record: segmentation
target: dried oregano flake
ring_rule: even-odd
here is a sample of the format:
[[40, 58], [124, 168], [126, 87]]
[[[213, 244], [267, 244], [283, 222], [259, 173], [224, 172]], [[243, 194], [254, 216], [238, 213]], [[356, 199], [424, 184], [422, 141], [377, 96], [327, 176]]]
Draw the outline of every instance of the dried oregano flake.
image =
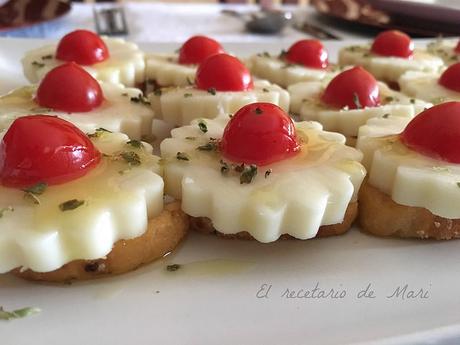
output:
[[188, 154], [183, 152], [177, 152], [176, 157], [177, 160], [188, 161], [190, 160], [190, 158]]
[[141, 164], [141, 160], [139, 155], [136, 153], [132, 151], [126, 151], [121, 153], [120, 152], [120, 157], [126, 161], [130, 166], [138, 166]]
[[141, 141], [137, 140], [129, 140], [126, 144], [135, 148], [138, 148], [139, 149], [143, 147], [143, 143]]
[[107, 133], [112, 133], [111, 131], [101, 127], [99, 128], [97, 128], [94, 133], [87, 134], [88, 137], [93, 138], [98, 138]]
[[70, 200], [69, 200], [60, 204], [59, 207], [61, 211], [68, 211], [73, 210], [83, 205], [84, 205], [85, 201], [84, 200], [72, 199]]
[[41, 309], [34, 307], [28, 307], [15, 310], [11, 311], [8, 311], [4, 310], [4, 308], [0, 306], [0, 320], [8, 321], [10, 320], [23, 318], [41, 313]]
[[24, 197], [32, 200], [34, 204], [39, 205], [40, 203], [38, 196], [44, 193], [48, 186], [47, 183], [43, 182], [38, 182], [38, 183], [34, 185], [27, 188], [23, 189], [24, 195]]
[[198, 126], [201, 132], [206, 133], [208, 132], [208, 130], [206, 122], [204, 120], [200, 120], [198, 123]]

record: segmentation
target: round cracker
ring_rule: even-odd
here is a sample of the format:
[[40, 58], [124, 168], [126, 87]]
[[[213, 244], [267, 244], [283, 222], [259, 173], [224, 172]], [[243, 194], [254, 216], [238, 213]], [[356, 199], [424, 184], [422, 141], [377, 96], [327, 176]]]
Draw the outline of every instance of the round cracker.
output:
[[425, 208], [407, 206], [398, 204], [389, 196], [378, 189], [365, 182], [361, 188], [359, 196], [360, 204], [360, 208], [359, 221], [363, 230], [378, 236], [392, 236], [404, 238], [434, 239], [439, 240], [448, 240], [460, 237], [460, 219], [448, 219], [435, 215]]
[[[340, 223], [329, 225], [325, 225], [320, 227], [316, 236], [317, 237], [324, 237], [342, 235], [350, 229], [351, 225], [356, 218], [358, 213], [358, 202], [353, 202], [349, 204], [345, 213], [344, 220]], [[254, 238], [246, 231], [242, 231], [235, 234], [224, 234], [219, 232], [214, 228], [211, 219], [204, 217], [191, 217], [190, 222], [191, 229], [206, 234], [214, 234], [221, 237], [231, 239], [254, 240]], [[282, 240], [287, 239], [297, 239], [287, 234], [284, 234], [278, 238]]]
[[30, 270], [21, 271], [19, 268], [12, 271], [13, 275], [29, 280], [51, 282], [61, 282], [63, 283], [78, 280], [84, 280], [120, 274], [134, 270], [140, 266], [153, 261], [162, 257], [173, 250], [181, 241], [187, 233], [189, 226], [189, 217], [181, 211], [180, 202], [174, 202], [166, 205], [161, 213], [149, 221], [147, 231], [141, 236], [127, 240], [120, 240], [115, 243], [111, 252], [104, 258], [93, 260], [76, 260], [68, 263], [54, 271], [41, 273]]

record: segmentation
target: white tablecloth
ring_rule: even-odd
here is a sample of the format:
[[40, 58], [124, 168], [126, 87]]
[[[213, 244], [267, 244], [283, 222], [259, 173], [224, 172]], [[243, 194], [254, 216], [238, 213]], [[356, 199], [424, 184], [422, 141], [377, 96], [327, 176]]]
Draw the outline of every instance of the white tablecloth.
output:
[[[193, 34], [206, 34], [222, 42], [273, 42], [273, 40], [286, 41], [291, 41], [307, 37], [308, 35], [289, 27], [277, 35], [267, 35], [251, 34], [245, 31], [243, 23], [240, 19], [221, 14], [222, 8], [230, 8], [239, 11], [249, 11], [258, 9], [253, 5], [186, 4], [143, 3], [125, 3], [125, 8], [129, 29], [128, 39], [138, 42], [182, 42]], [[27, 28], [14, 30], [1, 33], [0, 36], [46, 38], [61, 38], [65, 33], [78, 28], [95, 29], [93, 14], [93, 5], [74, 3], [71, 11], [68, 15], [54, 21]], [[316, 23], [315, 12], [312, 8], [307, 7], [287, 6], [286, 10], [293, 10], [296, 20], [302, 20], [307, 18]], [[326, 29], [345, 38], [355, 38], [364, 36], [337, 31], [331, 28]]]

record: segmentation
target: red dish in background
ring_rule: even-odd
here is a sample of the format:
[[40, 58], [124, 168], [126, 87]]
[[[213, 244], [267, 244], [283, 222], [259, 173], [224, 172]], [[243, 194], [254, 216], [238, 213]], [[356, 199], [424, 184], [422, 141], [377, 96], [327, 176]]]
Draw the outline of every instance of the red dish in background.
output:
[[63, 0], [31, 0], [27, 1], [11, 0], [0, 6], [0, 31], [3, 31], [20, 28], [29, 26], [56, 19], [68, 13], [71, 8], [71, 3]]
[[435, 37], [441, 34], [448, 36], [460, 35], [460, 2], [455, 4], [451, 1], [445, 0], [434, 0], [430, 3], [413, 0], [311, 0], [311, 3], [320, 14], [340, 19], [345, 22], [361, 25], [371, 26], [382, 29], [397, 29], [412, 35], [431, 37]]

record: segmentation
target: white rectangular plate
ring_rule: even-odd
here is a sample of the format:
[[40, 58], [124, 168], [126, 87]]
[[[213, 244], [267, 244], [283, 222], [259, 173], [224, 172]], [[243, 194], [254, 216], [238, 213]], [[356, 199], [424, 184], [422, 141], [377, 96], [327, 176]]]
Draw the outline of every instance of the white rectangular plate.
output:
[[[266, 245], [249, 241], [226, 240], [192, 233], [173, 255], [126, 275], [107, 279], [62, 286], [29, 283], [9, 276], [0, 276], [0, 305], [9, 310], [30, 306], [42, 308], [42, 314], [25, 319], [0, 323], [0, 343], [46, 345], [59, 343], [76, 345], [89, 344], [220, 344], [376, 344], [421, 344], [431, 339], [450, 339], [449, 344], [458, 344], [460, 340], [460, 241], [443, 242], [382, 239], [363, 234], [355, 226], [346, 236], [306, 241], [282, 241]], [[41, 45], [43, 41], [2, 39], [0, 43], [0, 92], [6, 92], [11, 88], [26, 83], [21, 73], [20, 58], [26, 50]], [[243, 55], [261, 51], [280, 52], [280, 45], [229, 44], [227, 50]], [[177, 45], [151, 44], [142, 45], [148, 51], [172, 51]], [[351, 42], [332, 42], [327, 44], [334, 62], [338, 46]], [[185, 265], [176, 272], [166, 272], [166, 266], [173, 263]], [[408, 296], [410, 291], [421, 291], [426, 298]], [[314, 298], [302, 298], [307, 290], [314, 290], [317, 285], [318, 290], [310, 292]], [[286, 290], [298, 297], [286, 298]], [[334, 298], [329, 294], [332, 288], [334, 297], [341, 294], [344, 298]], [[393, 296], [399, 286], [401, 295]]]

